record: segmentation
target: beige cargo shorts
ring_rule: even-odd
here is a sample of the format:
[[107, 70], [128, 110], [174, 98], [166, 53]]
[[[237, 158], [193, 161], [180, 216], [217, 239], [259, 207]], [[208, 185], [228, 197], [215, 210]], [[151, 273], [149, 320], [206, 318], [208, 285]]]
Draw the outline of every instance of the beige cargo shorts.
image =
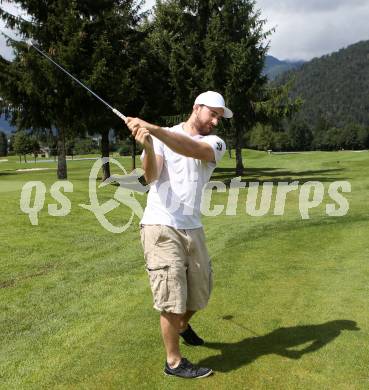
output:
[[187, 310], [196, 311], [205, 307], [209, 299], [212, 287], [212, 273], [211, 262], [206, 248], [204, 232], [202, 228], [190, 229], [177, 229], [164, 225], [141, 225], [141, 239], [154, 302], [154, 308], [161, 311], [179, 314], [185, 313]]

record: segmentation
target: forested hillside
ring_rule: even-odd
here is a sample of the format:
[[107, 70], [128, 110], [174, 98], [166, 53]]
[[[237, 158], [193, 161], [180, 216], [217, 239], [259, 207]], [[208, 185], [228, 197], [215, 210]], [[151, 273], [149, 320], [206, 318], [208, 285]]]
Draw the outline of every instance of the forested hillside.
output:
[[356, 124], [368, 127], [369, 123], [369, 41], [362, 41], [339, 51], [313, 60], [303, 65], [298, 69], [286, 72], [278, 79], [278, 83], [284, 83], [292, 77], [296, 79], [291, 91], [292, 97], [301, 96], [305, 101], [298, 117], [314, 126], [323, 118], [330, 124], [340, 128], [350, 124]]
[[246, 141], [247, 146], [261, 150], [314, 150], [369, 149], [369, 41], [362, 41], [339, 51], [313, 60], [302, 65], [299, 69], [286, 72], [270, 83], [271, 87], [292, 82], [289, 93], [291, 98], [301, 97], [303, 102], [299, 111], [290, 120], [268, 125], [260, 123], [248, 134]]
[[305, 61], [283, 61], [269, 55], [267, 55], [265, 59], [264, 74], [266, 74], [270, 80], [274, 80], [275, 79], [283, 73], [289, 70], [296, 69], [300, 67], [304, 62]]

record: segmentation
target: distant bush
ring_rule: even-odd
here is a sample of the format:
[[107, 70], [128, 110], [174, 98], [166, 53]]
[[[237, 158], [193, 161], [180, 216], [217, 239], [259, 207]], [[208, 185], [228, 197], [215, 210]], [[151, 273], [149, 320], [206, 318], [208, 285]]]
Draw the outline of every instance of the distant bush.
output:
[[74, 140], [73, 145], [74, 146], [70, 145], [69, 150], [78, 155], [84, 154], [99, 153], [99, 148], [97, 142], [91, 138], [78, 138]]
[[120, 156], [127, 156], [131, 155], [131, 145], [129, 145], [126, 143], [122, 144], [121, 143], [118, 149], [118, 152]]
[[[128, 140], [120, 141], [117, 145], [116, 143], [117, 149], [117, 150], [120, 156], [131, 156], [132, 152], [132, 146], [133, 148], [132, 142], [130, 139]], [[136, 153], [134, 154], [138, 155], [141, 154], [142, 150], [142, 147], [139, 145], [141, 144], [136, 143]]]

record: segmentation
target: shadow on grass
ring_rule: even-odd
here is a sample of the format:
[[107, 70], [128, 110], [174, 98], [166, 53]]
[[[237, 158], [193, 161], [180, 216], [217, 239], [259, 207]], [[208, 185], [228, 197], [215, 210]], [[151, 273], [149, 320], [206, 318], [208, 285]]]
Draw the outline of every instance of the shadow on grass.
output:
[[279, 328], [265, 335], [258, 335], [254, 332], [246, 327], [233, 321], [233, 316], [226, 316], [222, 318], [229, 321], [235, 326], [242, 328], [255, 335], [255, 337], [246, 338], [236, 343], [224, 343], [208, 342], [204, 345], [209, 348], [221, 351], [221, 354], [214, 355], [200, 361], [198, 364], [204, 367], [210, 367], [215, 370], [221, 372], [228, 372], [239, 368], [252, 362], [263, 355], [273, 354], [292, 359], [300, 359], [304, 354], [314, 352], [331, 342], [340, 335], [343, 330], [357, 331], [361, 329], [357, 327], [356, 322], [349, 320], [336, 320], [317, 325], [308, 325], [283, 328]]
[[[278, 168], [260, 167], [262, 168], [247, 168], [244, 170], [244, 174], [241, 179], [242, 182], [256, 181], [260, 183], [269, 182], [276, 184], [281, 181], [286, 182], [291, 182], [297, 180], [301, 184], [311, 181], [329, 182], [343, 180], [343, 178], [331, 177], [330, 175], [336, 174], [343, 171], [345, 169], [340, 168], [316, 170], [298, 171], [282, 170]], [[229, 185], [231, 180], [235, 177], [235, 168], [223, 168], [215, 168], [212, 178], [212, 180], [222, 180], [227, 185]], [[261, 176], [264, 180], [260, 180]]]
[[17, 174], [17, 172], [13, 170], [3, 170], [5, 171], [0, 171], [0, 176], [11, 175]]

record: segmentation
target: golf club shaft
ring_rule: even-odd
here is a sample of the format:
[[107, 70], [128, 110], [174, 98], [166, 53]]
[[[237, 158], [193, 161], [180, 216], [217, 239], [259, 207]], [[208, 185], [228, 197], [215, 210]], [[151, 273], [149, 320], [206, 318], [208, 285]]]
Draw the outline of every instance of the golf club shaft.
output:
[[30, 42], [30, 46], [34, 48], [37, 52], [43, 56], [51, 62], [66, 74], [70, 77], [81, 86], [84, 88], [105, 105], [115, 114], [119, 117], [124, 121], [128, 118], [121, 113], [116, 109], [109, 104], [79, 80], [60, 65], [57, 63], [45, 53], [37, 47], [31, 43]]
[[222, 319], [228, 321], [237, 326], [244, 329], [253, 334], [260, 337], [260, 335], [249, 328], [234, 321], [233, 318], [227, 318], [223, 317]]
[[[36, 51], [44, 57], [51, 62], [62, 71], [70, 77], [81, 86], [84, 88], [100, 101], [110, 109], [110, 110], [124, 121], [126, 122], [127, 117], [113, 107], [89, 88], [85, 85], [79, 80], [60, 65], [56, 62], [40, 49], [36, 46], [30, 42], [27, 45], [33, 47]], [[4, 35], [10, 39], [15, 40], [12, 38], [2, 31], [1, 31], [3, 35]]]

